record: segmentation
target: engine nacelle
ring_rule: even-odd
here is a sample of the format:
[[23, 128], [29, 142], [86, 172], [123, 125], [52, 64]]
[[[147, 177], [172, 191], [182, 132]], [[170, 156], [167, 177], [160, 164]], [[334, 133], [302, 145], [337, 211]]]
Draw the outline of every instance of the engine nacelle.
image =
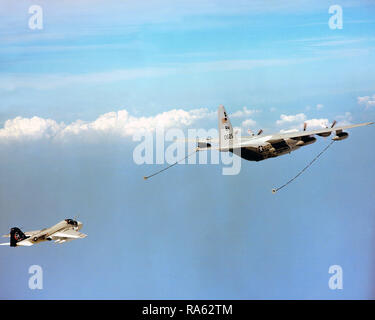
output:
[[207, 148], [211, 148], [211, 144], [209, 143], [202, 142], [198, 142], [197, 145], [198, 148], [206, 149]]
[[300, 141], [295, 145], [299, 146], [303, 146], [311, 144], [316, 142], [317, 139], [315, 137], [309, 136], [303, 136]]
[[322, 133], [316, 134], [319, 136], [323, 137], [327, 137], [331, 135], [331, 132], [324, 132], [326, 133]]
[[332, 139], [332, 140], [337, 141], [346, 139], [349, 135], [347, 132], [338, 132], [340, 133], [336, 133], [336, 134]]

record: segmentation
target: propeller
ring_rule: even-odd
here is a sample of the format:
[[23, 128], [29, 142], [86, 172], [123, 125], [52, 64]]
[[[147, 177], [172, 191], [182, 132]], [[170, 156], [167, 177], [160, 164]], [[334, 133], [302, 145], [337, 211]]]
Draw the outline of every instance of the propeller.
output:
[[[248, 131], [249, 135], [255, 136], [253, 135], [255, 135], [252, 130], [248, 129]], [[264, 132], [262, 131], [264, 130], [260, 129], [257, 134], [258, 135], [262, 134]]]
[[[335, 119], [332, 123], [330, 128], [332, 128], [336, 125], [337, 121]], [[306, 131], [307, 127], [307, 123], [305, 122], [303, 127], [303, 131]], [[327, 129], [329, 128], [327, 127], [326, 127]]]
[[[334, 120], [331, 125], [330, 128], [332, 128], [336, 125], [337, 121], [335, 120]], [[327, 129], [330, 127], [326, 126]]]
[[[327, 132], [318, 134], [320, 136], [325, 138], [331, 135], [331, 132]], [[330, 128], [332, 129], [336, 124], [337, 122], [338, 121], [334, 120], [331, 125]], [[326, 125], [326, 129], [329, 129], [328, 125], [327, 127]]]

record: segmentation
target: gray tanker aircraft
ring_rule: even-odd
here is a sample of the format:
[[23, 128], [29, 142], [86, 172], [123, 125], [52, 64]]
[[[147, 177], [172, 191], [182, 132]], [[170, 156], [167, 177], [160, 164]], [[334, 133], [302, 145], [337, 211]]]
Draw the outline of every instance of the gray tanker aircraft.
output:
[[62, 221], [51, 227], [40, 230], [35, 231], [31, 231], [23, 233], [19, 228], [15, 227], [10, 229], [10, 234], [5, 235], [2, 237], [9, 237], [11, 242], [5, 243], [1, 243], [0, 245], [7, 245], [11, 247], [24, 246], [31, 246], [37, 243], [48, 241], [55, 241], [55, 243], [64, 243], [72, 240], [82, 238], [84, 238], [88, 235], [78, 232], [83, 226], [82, 223], [73, 219], [66, 219]]
[[[328, 137], [334, 132], [336, 133], [331, 140], [338, 141], [346, 139], [349, 134], [343, 130], [373, 124], [372, 122], [335, 127], [336, 121], [333, 122], [330, 128], [307, 131], [307, 125], [305, 122], [303, 131], [271, 134], [267, 135], [261, 130], [255, 135], [238, 137], [234, 135], [232, 126], [224, 107], [220, 104], [218, 112], [219, 139], [205, 138], [207, 139], [198, 139], [197, 144], [197, 151], [201, 151], [205, 150], [214, 149], [224, 152], [232, 152], [249, 161], [259, 161], [274, 157], [277, 157], [294, 151], [304, 146], [312, 144], [317, 140], [314, 136]], [[219, 143], [218, 147], [212, 148], [211, 143]]]

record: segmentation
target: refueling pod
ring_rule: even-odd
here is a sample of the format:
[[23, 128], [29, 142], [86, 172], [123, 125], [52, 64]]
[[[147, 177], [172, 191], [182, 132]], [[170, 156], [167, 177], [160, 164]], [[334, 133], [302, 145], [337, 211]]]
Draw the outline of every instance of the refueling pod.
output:
[[336, 132], [336, 134], [332, 139], [332, 140], [337, 141], [343, 140], [347, 138], [350, 135], [346, 132]]

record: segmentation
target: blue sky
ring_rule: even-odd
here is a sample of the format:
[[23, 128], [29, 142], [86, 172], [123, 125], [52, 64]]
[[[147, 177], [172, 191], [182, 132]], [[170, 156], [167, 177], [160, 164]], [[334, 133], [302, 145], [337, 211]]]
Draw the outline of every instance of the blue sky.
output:
[[[371, 1], [267, 1], [173, 1], [38, 1], [43, 10], [43, 30], [28, 29], [29, 8], [35, 1], [2, 1], [0, 7], [0, 226], [4, 235], [14, 224], [32, 230], [51, 225], [64, 218], [79, 215], [88, 238], [61, 246], [47, 244], [14, 250], [2, 246], [0, 264], [0, 297], [33, 299], [72, 298], [217, 298], [240, 299], [262, 298], [309, 299], [374, 298], [373, 277], [374, 261], [374, 152], [370, 146], [375, 133], [371, 127], [351, 130], [349, 139], [335, 144], [304, 176], [275, 196], [269, 191], [291, 177], [329, 142], [325, 139], [287, 156], [258, 163], [242, 162], [242, 172], [236, 176], [222, 176], [220, 165], [177, 166], [167, 173], [145, 183], [142, 177], [160, 166], [134, 165], [132, 154], [135, 144], [130, 137], [135, 130], [153, 128], [162, 124], [172, 127], [216, 127], [215, 111], [219, 104], [224, 104], [230, 113], [243, 112], [231, 120], [235, 126], [255, 130], [262, 128], [267, 132], [301, 128], [303, 121], [324, 125], [335, 119], [344, 124], [375, 120], [375, 7]], [[45, 271], [44, 290], [37, 292], [27, 289], [28, 266], [39, 263]], [[328, 288], [328, 267], [334, 264], [342, 265], [344, 272], [344, 291], [333, 291]], [[343, 7], [343, 29], [330, 30], [328, 8], [333, 3]]]

